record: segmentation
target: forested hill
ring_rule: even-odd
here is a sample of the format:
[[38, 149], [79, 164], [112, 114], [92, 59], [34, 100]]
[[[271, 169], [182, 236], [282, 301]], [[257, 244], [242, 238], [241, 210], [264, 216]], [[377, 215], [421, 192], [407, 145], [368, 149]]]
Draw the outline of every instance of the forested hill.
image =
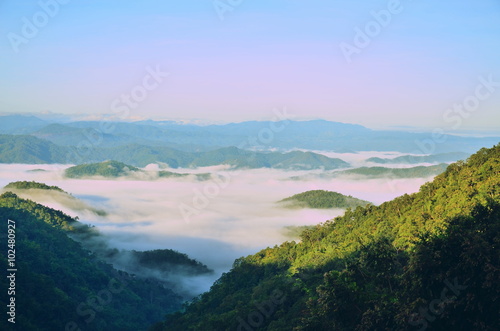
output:
[[18, 181], [16, 182], [11, 182], [3, 188], [8, 189], [20, 190], [35, 189], [44, 190], [55, 191], [63, 193], [67, 193], [60, 188], [56, 186], [50, 186], [43, 183], [39, 183], [34, 181]]
[[[1, 265], [7, 266], [7, 223], [15, 225], [16, 276], [15, 295], [16, 310], [15, 327], [3, 317], [0, 322], [0, 330], [21, 330], [25, 331], [54, 330], [139, 330], [145, 330], [147, 325], [161, 320], [165, 313], [177, 310], [180, 306], [181, 298], [173, 292], [156, 282], [138, 279], [127, 273], [119, 272], [82, 248], [80, 244], [68, 237], [65, 231], [73, 231], [79, 228], [78, 222], [63, 213], [20, 198], [9, 192], [0, 195], [0, 217], [4, 247], [0, 252]], [[0, 278], [0, 285], [4, 290], [9, 288], [9, 280], [5, 276]], [[8, 296], [1, 295], [0, 304], [6, 308]]]
[[105, 162], [89, 164], [84, 164], [71, 167], [65, 170], [65, 176], [69, 178], [78, 178], [96, 176], [108, 177], [114, 178], [127, 175], [131, 173], [140, 171], [140, 169], [120, 162], [114, 161], [105, 161]]
[[500, 144], [490, 149], [482, 149], [467, 160], [450, 165], [445, 172], [421, 187], [418, 193], [402, 196], [379, 206], [360, 207], [314, 228], [303, 232], [299, 243], [287, 242], [273, 248], [267, 248], [254, 255], [236, 260], [231, 271], [225, 274], [204, 294], [187, 307], [185, 312], [169, 316], [165, 322], [155, 325], [153, 330], [365, 330], [496, 330], [500, 324], [500, 256]]
[[210, 173], [191, 174], [187, 173], [179, 173], [163, 170], [149, 172], [117, 161], [109, 160], [103, 162], [77, 165], [70, 167], [65, 170], [65, 175], [67, 178], [86, 179], [95, 177], [100, 178], [116, 178], [130, 176], [139, 179], [176, 178], [187, 177], [191, 177], [201, 181], [210, 179], [211, 177]]
[[279, 201], [284, 206], [290, 208], [313, 208], [318, 209], [341, 208], [355, 208], [359, 206], [365, 206], [371, 203], [370, 202], [355, 198], [351, 196], [347, 196], [336, 192], [321, 190], [311, 190], [288, 197]]

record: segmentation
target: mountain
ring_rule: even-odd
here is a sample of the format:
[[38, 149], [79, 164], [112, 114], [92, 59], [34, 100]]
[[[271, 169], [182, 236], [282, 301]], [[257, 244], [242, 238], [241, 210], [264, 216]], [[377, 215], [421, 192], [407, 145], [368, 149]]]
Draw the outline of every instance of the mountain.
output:
[[[78, 146], [94, 138], [97, 139], [96, 135], [97, 131], [87, 128], [76, 128], [67, 124], [53, 123], [42, 127], [42, 128], [31, 133], [31, 135], [41, 139], [47, 140], [55, 144], [62, 146]], [[99, 145], [106, 146], [125, 145], [123, 144], [132, 143], [135, 139], [125, 139], [125, 137], [119, 137], [114, 135], [102, 134], [102, 138]], [[98, 142], [99, 140], [94, 141]]]
[[68, 149], [54, 144], [50, 142], [32, 136], [24, 135], [8, 135], [0, 134], [0, 163], [13, 163], [36, 164], [66, 163], [67, 157]]
[[89, 164], [84, 164], [67, 168], [65, 171], [65, 176], [69, 178], [80, 178], [85, 177], [100, 176], [108, 178], [114, 178], [128, 175], [134, 172], [140, 171], [140, 169], [120, 162], [114, 161], [105, 161], [105, 162]]
[[[161, 319], [166, 313], [179, 310], [182, 298], [159, 282], [138, 277], [115, 269], [94, 254], [83, 248], [81, 244], [68, 237], [67, 232], [84, 233], [90, 230], [61, 212], [21, 198], [10, 192], [0, 195], [1, 240], [7, 245], [7, 237], [16, 239], [11, 241], [15, 256], [14, 262], [8, 261], [7, 246], [0, 253], [0, 259], [3, 266], [15, 267], [17, 271], [9, 272], [14, 278], [1, 277], [0, 286], [7, 291], [0, 298], [0, 302], [4, 308], [15, 298], [13, 311], [15, 319], [16, 330], [78, 330], [146, 330], [147, 326]], [[0, 321], [0, 330], [14, 330], [13, 325], [3, 317]], [[9, 286], [13, 289], [8, 298], [6, 294]], [[15, 286], [11, 283], [15, 277]]]
[[50, 186], [43, 183], [39, 183], [34, 181], [18, 181], [16, 182], [12, 182], [8, 184], [4, 187], [4, 189], [17, 190], [26, 190], [33, 189], [50, 191], [54, 191], [63, 193], [67, 193], [57, 186]]
[[375, 178], [423, 178], [437, 175], [443, 172], [447, 169], [447, 164], [442, 163], [442, 164], [431, 166], [420, 166], [408, 168], [398, 168], [376, 167], [362, 167], [358, 168], [339, 171], [335, 173], [336, 176], [347, 175], [361, 176], [360, 179]]
[[299, 170], [320, 169], [330, 170], [349, 167], [349, 164], [337, 158], [330, 158], [319, 154], [308, 152], [297, 151], [285, 153], [273, 152], [255, 152], [239, 149], [235, 147], [227, 147], [208, 152], [201, 153], [188, 164], [182, 166], [194, 167], [213, 166], [211, 165], [225, 164], [233, 166], [235, 168], [270, 168]]
[[79, 179], [95, 177], [114, 178], [131, 176], [135, 179], [152, 180], [159, 178], [174, 178], [191, 177], [201, 181], [208, 180], [212, 177], [210, 173], [191, 174], [187, 173], [178, 173], [164, 170], [156, 171], [146, 171], [121, 162], [111, 160], [97, 163], [84, 164], [70, 167], [65, 170], [65, 176], [68, 178], [74, 178]]
[[0, 117], [0, 134], [28, 134], [48, 124], [47, 122], [34, 116], [12, 115], [5, 115]]
[[394, 158], [383, 158], [373, 157], [366, 160], [367, 162], [371, 162], [383, 164], [406, 164], [429, 163], [443, 163], [454, 162], [465, 159], [471, 155], [467, 153], [458, 152], [450, 153], [443, 153], [431, 155], [418, 155], [420, 156], [410, 155], [401, 156]]
[[[323, 169], [328, 170], [346, 168], [349, 164], [337, 158], [330, 158], [316, 153], [296, 151], [286, 153], [274, 152], [257, 152], [245, 150], [235, 147], [227, 147], [205, 152], [186, 152], [162, 146], [147, 146], [135, 144], [113, 147], [101, 147], [97, 146], [80, 149], [69, 146], [59, 146], [47, 141], [32, 136], [0, 135], [0, 163], [23, 163], [36, 164], [47, 163], [78, 164], [99, 163], [109, 160], [130, 164], [133, 166], [142, 167], [152, 163], [164, 163], [173, 168], [183, 167], [190, 168], [225, 164], [238, 168], [268, 168], [291, 169]], [[91, 169], [86, 166], [77, 168], [79, 172], [83, 168], [85, 173], [101, 172], [106, 169]]]
[[236, 260], [232, 269], [215, 282], [210, 291], [201, 295], [182, 311], [168, 316], [164, 322], [156, 324], [151, 330], [312, 330], [472, 330], [496, 330], [500, 324], [500, 260], [498, 245], [500, 241], [500, 144], [490, 149], [483, 148], [466, 161], [452, 164], [432, 181], [422, 186], [417, 194], [407, 194], [378, 206], [371, 205], [347, 211], [344, 215], [302, 232], [300, 242], [288, 242]]
[[[474, 137], [463, 137], [447, 134], [437, 137], [431, 133], [418, 133], [399, 131], [372, 130], [359, 125], [321, 120], [297, 121], [286, 119], [284, 114], [280, 121], [251, 121], [218, 125], [199, 125], [178, 123], [170, 121], [111, 122], [107, 121], [84, 121], [60, 123], [45, 121], [36, 118], [17, 115], [0, 117], [7, 124], [0, 127], [0, 133], [17, 134], [31, 134], [62, 146], [71, 146], [75, 148], [90, 148], [95, 149], [136, 145], [152, 147], [166, 147], [189, 152], [204, 152], [221, 148], [234, 146], [248, 150], [295, 150], [299, 149], [343, 152], [368, 151], [396, 151], [404, 153], [423, 154], [449, 153], [453, 152], [472, 153], [483, 146], [495, 144], [499, 137], [478, 138]], [[449, 162], [457, 160], [439, 160], [436, 162]]]
[[97, 209], [74, 197], [69, 193], [56, 186], [50, 186], [43, 183], [32, 181], [18, 181], [16, 182], [12, 182], [4, 187], [3, 191], [8, 191], [14, 193], [22, 198], [33, 200], [43, 204], [43, 201], [55, 201], [68, 208], [74, 211], [80, 212], [83, 211], [88, 211], [99, 216], [106, 216], [107, 212], [101, 209]]
[[427, 166], [419, 166], [407, 168], [374, 167], [363, 167], [325, 172], [317, 173], [311, 173], [303, 175], [289, 177], [293, 180], [328, 179], [343, 177], [347, 177], [350, 179], [356, 179], [361, 180], [382, 178], [383, 179], [414, 178], [425, 178], [435, 176], [444, 172], [447, 168], [447, 164], [442, 163], [437, 165]]
[[281, 200], [278, 202], [289, 208], [314, 208], [318, 209], [341, 208], [343, 209], [348, 208], [355, 208], [359, 206], [365, 206], [370, 204], [370, 202], [358, 199], [351, 196], [347, 196], [336, 192], [321, 190], [312, 190], [297, 194]]

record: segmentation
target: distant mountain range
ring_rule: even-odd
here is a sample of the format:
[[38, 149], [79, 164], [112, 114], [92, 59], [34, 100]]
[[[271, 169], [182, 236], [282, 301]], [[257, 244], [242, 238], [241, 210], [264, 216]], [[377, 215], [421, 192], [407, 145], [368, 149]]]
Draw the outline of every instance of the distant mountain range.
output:
[[458, 160], [464, 160], [471, 155], [470, 154], [461, 152], [450, 152], [448, 153], [444, 153], [432, 155], [409, 155], [401, 156], [393, 158], [385, 158], [373, 157], [366, 160], [368, 162], [383, 164], [406, 164], [431, 163], [450, 162], [454, 162]]
[[95, 149], [132, 145], [168, 147], [185, 151], [196, 152], [205, 151], [234, 146], [244, 149], [278, 149], [283, 151], [296, 149], [319, 150], [342, 152], [367, 151], [395, 151], [404, 153], [427, 154], [455, 152], [471, 153], [484, 146], [492, 146], [499, 141], [499, 137], [480, 138], [445, 135], [436, 139], [429, 133], [416, 133], [397, 131], [372, 130], [359, 125], [334, 122], [322, 120], [269, 122], [271, 121], [250, 121], [230, 124], [201, 126], [190, 124], [181, 124], [170, 121], [109, 122], [101, 121], [85, 121], [62, 123], [49, 122], [33, 116], [9, 115], [0, 117], [0, 134], [26, 134], [46, 140], [60, 146], [68, 146]]
[[84, 164], [89, 163], [102, 162], [110, 159], [140, 167], [153, 163], [164, 163], [173, 168], [184, 167], [200, 167], [226, 164], [236, 168], [268, 168], [291, 169], [317, 169], [322, 168], [329, 170], [349, 167], [348, 163], [336, 158], [330, 158], [316, 153], [296, 151], [286, 153], [274, 152], [254, 152], [233, 147], [227, 147], [205, 152], [186, 152], [162, 146], [149, 146], [134, 144], [103, 148], [97, 147], [83, 157], [75, 154], [76, 150], [68, 146], [60, 146], [48, 141], [28, 135], [0, 135], [0, 163], [48, 164], [55, 163], [66, 164], [71, 163]]
[[426, 166], [418, 166], [407, 168], [372, 167], [362, 167], [336, 171], [332, 171], [317, 173], [310, 173], [303, 175], [289, 177], [292, 180], [325, 179], [329, 179], [343, 177], [348, 177], [351, 179], [357, 179], [362, 180], [380, 178], [392, 179], [409, 178], [425, 178], [438, 175], [444, 172], [447, 168], [448, 164], [442, 163], [441, 164]]

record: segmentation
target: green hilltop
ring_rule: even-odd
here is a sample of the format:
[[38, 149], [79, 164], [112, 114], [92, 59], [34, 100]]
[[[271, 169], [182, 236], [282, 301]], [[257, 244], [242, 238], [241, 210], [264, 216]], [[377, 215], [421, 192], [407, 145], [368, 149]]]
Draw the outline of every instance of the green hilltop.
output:
[[140, 169], [117, 161], [107, 161], [99, 163], [84, 164], [71, 167], [65, 170], [65, 176], [69, 178], [80, 178], [85, 177], [100, 176], [104, 177], [113, 178], [129, 175], [130, 173], [140, 171]]
[[341, 175], [358, 175], [364, 178], [379, 178], [383, 177], [390, 178], [422, 178], [426, 177], [435, 176], [443, 172], [447, 169], [448, 165], [443, 163], [438, 165], [428, 166], [420, 166], [408, 168], [399, 168], [377, 167], [363, 167], [352, 169], [345, 170], [337, 172], [336, 174]]
[[[148, 172], [127, 164], [112, 160], [98, 163], [84, 164], [70, 167], [65, 170], [65, 176], [68, 178], [73, 178], [78, 179], [94, 177], [114, 178], [123, 177], [136, 174], [137, 176], [142, 174], [147, 175]], [[193, 175], [186, 173], [179, 173], [163, 170], [157, 172], [157, 178], [179, 178], [192, 176], [201, 181], [211, 179], [211, 174], [207, 173], [193, 174]], [[150, 177], [143, 177], [145, 178], [155, 178], [155, 176]], [[141, 178], [140, 176], [136, 178]]]
[[378, 206], [371, 205], [348, 210], [344, 215], [302, 232], [300, 242], [287, 242], [235, 261], [232, 269], [215, 282], [210, 291], [201, 295], [183, 310], [167, 317], [165, 321], [154, 326], [151, 330], [274, 330], [422, 330], [426, 328], [437, 330], [495, 330], [500, 324], [500, 269], [499, 243], [500, 239], [500, 144], [490, 149], [482, 149], [464, 162], [454, 163], [432, 181], [424, 185], [414, 194], [407, 194]]
[[[4, 187], [4, 191], [9, 191], [18, 194], [19, 196], [34, 200], [38, 200], [40, 196], [31, 191], [37, 191], [35, 190], [47, 191], [47, 194], [43, 194], [43, 196], [51, 195], [56, 200], [63, 205], [75, 211], [87, 210], [99, 216], [106, 216], [107, 212], [101, 209], [95, 208], [76, 198], [69, 193], [56, 186], [50, 186], [44, 183], [32, 181], [18, 181], [16, 182], [11, 182]], [[49, 194], [53, 192], [56, 194]]]
[[359, 206], [365, 206], [371, 203], [370, 202], [358, 199], [351, 196], [348, 196], [335, 192], [323, 190], [313, 190], [300, 193], [281, 200], [278, 202], [289, 208], [313, 208], [318, 209], [341, 208], [355, 208]]
[[32, 189], [36, 189], [54, 191], [65, 193], [67, 193], [57, 186], [50, 186], [43, 183], [41, 183], [33, 181], [19, 181], [15, 182], [12, 182], [8, 184], [3, 188], [8, 189], [21, 190]]

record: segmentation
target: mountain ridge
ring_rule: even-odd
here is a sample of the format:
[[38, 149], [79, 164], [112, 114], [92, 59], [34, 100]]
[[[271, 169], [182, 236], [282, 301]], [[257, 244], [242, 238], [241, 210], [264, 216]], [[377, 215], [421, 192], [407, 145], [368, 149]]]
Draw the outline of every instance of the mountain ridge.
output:
[[[93, 144], [97, 141], [101, 147], [114, 147], [134, 143], [150, 146], [163, 146], [192, 151], [201, 151], [245, 144], [249, 148], [277, 148], [282, 150], [297, 149], [336, 151], [352, 150], [357, 151], [398, 151], [404, 153], [429, 154], [451, 152], [459, 152], [472, 153], [483, 146], [496, 143], [499, 137], [485, 137], [481, 138], [461, 137], [445, 133], [436, 144], [431, 133], [416, 133], [401, 131], [372, 130], [361, 125], [321, 120], [298, 121], [285, 119], [281, 121], [250, 121], [217, 125], [180, 124], [172, 121], [151, 121], [122, 122], [104, 121], [55, 122], [39, 122], [49, 126], [43, 127], [29, 125], [25, 128], [16, 127], [10, 128], [0, 126], [0, 133], [37, 134], [36, 130], [44, 132], [44, 138], [58, 144], [76, 146], [84, 142]], [[50, 133], [50, 125], [54, 123], [70, 128], [75, 128], [75, 132], [58, 133], [57, 127]], [[20, 124], [19, 115], [13, 122]], [[4, 116], [7, 123], [12, 117]], [[461, 150], [456, 150], [456, 146], [461, 146]]]
[[[287, 242], [235, 261], [231, 270], [214, 283], [210, 291], [203, 294], [180, 312], [174, 314], [151, 329], [155, 331], [180, 330], [225, 330], [330, 330], [417, 329], [428, 326], [434, 329], [493, 329], [500, 323], [500, 285], [492, 280], [500, 277], [498, 246], [500, 239], [500, 144], [489, 149], [483, 148], [466, 161], [451, 164], [445, 172], [421, 187], [419, 192], [402, 196], [378, 206], [359, 207], [354, 210], [347, 210], [344, 215], [302, 232], [300, 242]], [[447, 283], [456, 293], [452, 299], [443, 299], [442, 290]], [[432, 316], [426, 313], [437, 301], [442, 308], [431, 310]]]

